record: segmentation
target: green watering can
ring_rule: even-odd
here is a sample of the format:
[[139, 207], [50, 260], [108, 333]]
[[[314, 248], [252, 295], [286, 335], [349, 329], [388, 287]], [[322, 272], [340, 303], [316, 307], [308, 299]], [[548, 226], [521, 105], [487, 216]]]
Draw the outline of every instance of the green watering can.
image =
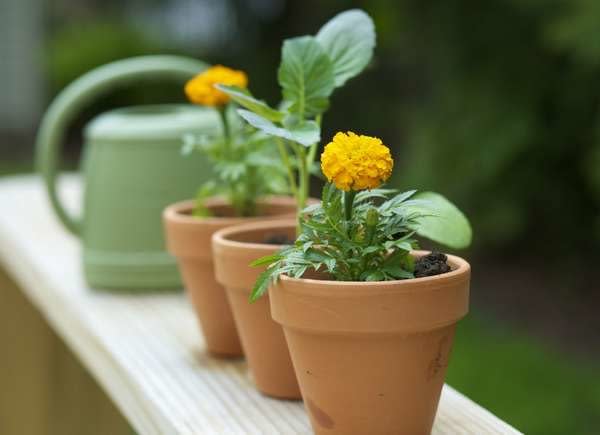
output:
[[190, 105], [152, 105], [118, 109], [100, 115], [90, 122], [84, 132], [83, 168], [85, 184], [82, 219], [76, 219], [69, 215], [60, 202], [56, 189], [57, 169], [61, 147], [67, 127], [77, 114], [95, 98], [116, 87], [144, 79], [166, 79], [182, 83], [208, 66], [197, 60], [175, 56], [144, 56], [110, 63], [85, 74], [65, 88], [52, 103], [42, 121], [37, 140], [37, 162], [44, 179], [53, 208], [66, 228], [81, 238], [83, 246], [83, 267], [85, 278], [91, 287], [119, 290], [180, 288], [181, 284], [175, 261], [164, 249], [161, 212], [168, 204], [195, 196], [198, 186], [207, 179], [210, 173], [209, 163], [198, 153], [187, 157], [181, 155], [182, 136], [187, 133], [214, 133], [220, 130], [218, 116], [213, 110]]

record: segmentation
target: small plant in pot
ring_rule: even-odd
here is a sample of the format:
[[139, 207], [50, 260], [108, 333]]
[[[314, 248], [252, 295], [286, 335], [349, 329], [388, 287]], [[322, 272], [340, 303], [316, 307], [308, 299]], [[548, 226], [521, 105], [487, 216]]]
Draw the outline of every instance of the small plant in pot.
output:
[[269, 267], [258, 277], [251, 298], [256, 301], [269, 290], [272, 315], [283, 327], [304, 400], [313, 428], [317, 434], [427, 434], [431, 431], [449, 359], [456, 322], [468, 312], [470, 267], [466, 261], [456, 256], [418, 251], [417, 235], [453, 248], [465, 248], [470, 244], [471, 230], [468, 221], [456, 207], [438, 193], [413, 191], [402, 192], [378, 187], [391, 175], [393, 163], [389, 150], [379, 139], [349, 132], [336, 134], [321, 156], [322, 171], [330, 182], [324, 187], [321, 203], [305, 208], [301, 221], [301, 231], [295, 243], [270, 256], [257, 260], [254, 264]]
[[[320, 139], [321, 124], [332, 93], [362, 71], [370, 61], [375, 43], [375, 34], [372, 20], [364, 11], [350, 10], [337, 15], [324, 25], [315, 36], [296, 37], [284, 41], [277, 77], [282, 93], [282, 101], [276, 109], [253, 97], [247, 89], [223, 85], [218, 87], [244, 108], [238, 110], [239, 115], [250, 125], [272, 137], [287, 171], [289, 183], [299, 211], [303, 210], [308, 203], [310, 174], [318, 170], [315, 159]], [[250, 267], [250, 263], [260, 257], [277, 252], [283, 245], [293, 243], [300, 228], [297, 219], [275, 225], [258, 223], [228, 228], [216, 233], [213, 238], [213, 248], [217, 281], [224, 285], [231, 304], [251, 373], [257, 388], [267, 395], [283, 398], [301, 398], [300, 392], [281, 326], [272, 320], [268, 296], [252, 304], [248, 303], [253, 285], [261, 270]]]
[[217, 230], [240, 223], [293, 217], [296, 213], [296, 201], [287, 194], [288, 190], [286, 174], [268, 136], [242, 122], [235, 110], [229, 96], [216, 88], [217, 84], [235, 85], [243, 89], [247, 84], [246, 73], [217, 65], [199, 74], [186, 84], [185, 92], [192, 103], [214, 107], [220, 117], [222, 128], [218, 135], [185, 136], [182, 153], [203, 152], [211, 162], [214, 169], [214, 177], [200, 188], [196, 199], [172, 204], [164, 210], [163, 217], [168, 251], [177, 258], [180, 272], [200, 323], [208, 351], [215, 355], [227, 357], [238, 357], [243, 354], [239, 338], [227, 299], [222, 288], [215, 280], [211, 247], [211, 236]]

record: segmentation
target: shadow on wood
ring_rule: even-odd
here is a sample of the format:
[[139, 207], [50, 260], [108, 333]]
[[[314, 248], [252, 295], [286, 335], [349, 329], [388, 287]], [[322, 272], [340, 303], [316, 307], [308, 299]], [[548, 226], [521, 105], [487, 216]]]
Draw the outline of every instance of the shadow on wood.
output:
[[0, 268], [0, 341], [2, 348], [0, 363], [0, 434], [5, 435], [132, 435], [131, 428], [99, 386], [65, 345], [48, 326], [40, 314], [25, 297], [11, 278]]

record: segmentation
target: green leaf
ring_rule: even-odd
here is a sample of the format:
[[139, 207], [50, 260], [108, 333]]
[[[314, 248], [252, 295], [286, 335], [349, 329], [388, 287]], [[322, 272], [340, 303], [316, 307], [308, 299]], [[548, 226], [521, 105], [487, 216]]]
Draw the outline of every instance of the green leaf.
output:
[[362, 250], [362, 254], [370, 254], [379, 251], [383, 251], [385, 248], [381, 246], [377, 245], [372, 245], [367, 247]]
[[307, 206], [303, 209], [301, 210], [300, 214], [303, 215], [309, 215], [322, 208], [322, 205], [319, 203], [315, 203], [317, 204], [312, 204]]
[[257, 267], [267, 265], [269, 265], [281, 259], [281, 254], [277, 253], [272, 255], [264, 256], [250, 263], [251, 268], [252, 267]]
[[204, 203], [207, 198], [214, 195], [218, 192], [217, 186], [214, 180], [209, 180], [202, 185], [197, 191], [195, 205], [192, 214], [195, 217], [207, 217], [212, 216], [211, 211], [206, 207]]
[[267, 292], [270, 284], [275, 281], [278, 276], [278, 271], [276, 267], [272, 267], [267, 269], [260, 274], [255, 283], [253, 288], [249, 299], [251, 303], [255, 301]]
[[249, 110], [271, 121], [280, 122], [284, 117], [284, 113], [270, 107], [264, 101], [255, 99], [248, 90], [233, 86], [218, 84], [215, 87], [230, 96], [235, 102]]
[[383, 272], [390, 275], [395, 278], [400, 279], [407, 279], [414, 278], [414, 277], [413, 273], [405, 270], [399, 265], [388, 265], [383, 268]]
[[296, 142], [307, 147], [320, 141], [320, 127], [315, 121], [305, 121], [290, 129], [279, 127], [267, 119], [250, 111], [242, 109], [238, 109], [239, 115], [250, 124], [256, 128], [268, 134]]
[[320, 127], [316, 122], [311, 120], [307, 120], [287, 130], [292, 136], [291, 140], [299, 143], [304, 146], [309, 147], [314, 144], [319, 142], [321, 138], [320, 133]]
[[415, 219], [411, 227], [418, 234], [431, 240], [454, 249], [463, 249], [470, 245], [472, 238], [472, 230], [468, 220], [462, 212], [453, 204], [441, 195], [433, 192], [419, 192], [411, 198], [421, 200], [405, 206], [408, 211], [420, 214]]
[[246, 166], [244, 162], [228, 161], [221, 161], [216, 163], [214, 167], [220, 178], [228, 182], [235, 182], [241, 179], [245, 175], [247, 170]]
[[384, 274], [380, 271], [374, 271], [376, 272], [371, 272], [366, 275], [363, 279], [366, 281], [381, 281], [385, 280], [385, 278]]
[[395, 189], [374, 189], [370, 190], [365, 190], [358, 192], [355, 198], [355, 203], [365, 202], [365, 201], [373, 199], [387, 199], [389, 196], [399, 192]]
[[353, 9], [338, 14], [325, 24], [319, 31], [316, 38], [330, 58], [333, 63], [335, 80], [335, 87], [340, 87], [349, 79], [359, 74], [368, 64], [371, 60], [376, 41], [375, 28], [372, 20], [363, 10]]
[[392, 240], [394, 241], [388, 241], [384, 243], [385, 248], [388, 249], [394, 248], [399, 249], [404, 251], [408, 251], [412, 250], [412, 246], [410, 242], [406, 241], [398, 241]]
[[281, 62], [278, 72], [278, 81], [282, 88], [283, 98], [289, 103], [288, 112], [297, 113], [302, 119], [320, 114], [326, 110], [329, 103], [328, 98], [335, 88], [334, 69], [332, 62], [319, 43], [314, 37], [304, 36], [285, 40], [283, 45]]

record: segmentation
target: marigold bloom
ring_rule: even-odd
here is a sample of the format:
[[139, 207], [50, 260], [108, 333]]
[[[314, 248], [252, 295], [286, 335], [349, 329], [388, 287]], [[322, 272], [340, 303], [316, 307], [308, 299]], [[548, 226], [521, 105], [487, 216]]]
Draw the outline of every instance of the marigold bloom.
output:
[[220, 65], [215, 65], [197, 75], [186, 83], [185, 88], [185, 92], [188, 98], [192, 103], [210, 106], [221, 106], [229, 102], [229, 96], [216, 88], [215, 85], [219, 84], [237, 86], [241, 88], [246, 88], [248, 84], [247, 75], [242, 71], [236, 70]]
[[322, 171], [329, 181], [334, 183], [337, 188], [344, 191], [371, 189], [376, 188], [390, 177], [393, 166], [393, 162], [389, 148], [383, 144], [379, 138], [356, 134], [350, 131], [346, 133], [338, 132], [331, 142], [327, 144], [321, 156], [321, 163]]

